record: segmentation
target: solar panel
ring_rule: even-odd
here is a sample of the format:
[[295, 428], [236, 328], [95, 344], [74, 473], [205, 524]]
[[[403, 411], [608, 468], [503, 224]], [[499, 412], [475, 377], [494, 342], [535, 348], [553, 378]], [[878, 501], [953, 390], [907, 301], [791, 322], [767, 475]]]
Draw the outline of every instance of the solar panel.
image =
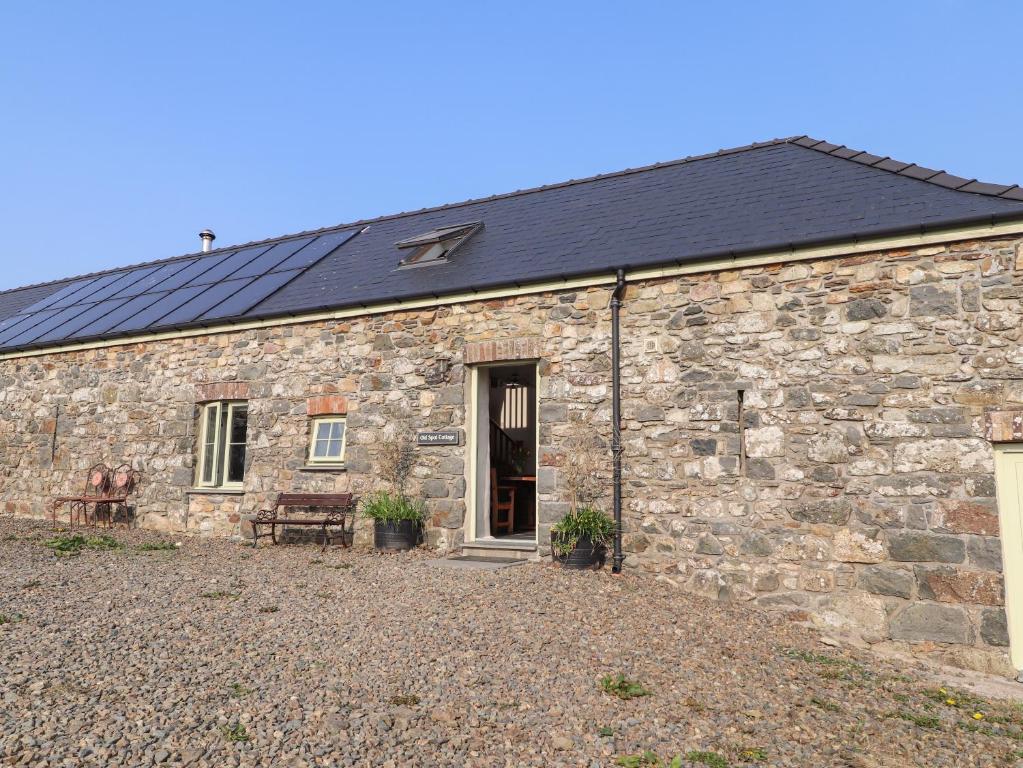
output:
[[72, 333], [70, 337], [77, 338], [102, 335], [119, 324], [126, 321], [168, 295], [169, 291], [139, 295], [126, 300], [124, 303], [110, 311], [102, 317]]
[[304, 270], [298, 269], [285, 272], [276, 272], [265, 275], [254, 280], [201, 316], [200, 320], [243, 315]]
[[279, 264], [300, 249], [311, 242], [314, 238], [301, 238], [278, 243], [248, 264], [241, 268], [234, 276], [239, 277], [254, 277], [262, 275], [269, 271], [277, 269]]
[[198, 323], [219, 318], [240, 317], [354, 236], [358, 230], [289, 239], [272, 245], [257, 245], [128, 269], [73, 281], [39, 302], [0, 322], [0, 348], [45, 344], [73, 338], [81, 339]]
[[174, 325], [188, 323], [196, 319], [239, 290], [243, 288], [251, 282], [251, 277], [240, 280], [233, 280], [221, 282], [205, 287], [205, 290], [186, 303], [160, 319], [160, 325]]

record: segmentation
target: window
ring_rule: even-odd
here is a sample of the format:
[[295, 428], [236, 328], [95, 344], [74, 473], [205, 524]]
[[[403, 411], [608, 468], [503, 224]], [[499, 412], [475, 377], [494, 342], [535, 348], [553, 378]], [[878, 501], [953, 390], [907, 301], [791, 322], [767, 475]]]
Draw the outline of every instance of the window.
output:
[[411, 254], [399, 261], [399, 269], [436, 263], [446, 263], [447, 257], [465, 242], [483, 226], [480, 221], [441, 227], [398, 242], [396, 246], [402, 250], [410, 250]]
[[346, 423], [343, 417], [314, 418], [311, 425], [311, 438], [309, 456], [309, 463], [317, 465], [338, 465], [343, 464], [346, 444]]
[[203, 406], [200, 417], [200, 434], [197, 481], [197, 486], [212, 488], [240, 488], [244, 477], [247, 427], [247, 406], [246, 402], [227, 401], [210, 403]]

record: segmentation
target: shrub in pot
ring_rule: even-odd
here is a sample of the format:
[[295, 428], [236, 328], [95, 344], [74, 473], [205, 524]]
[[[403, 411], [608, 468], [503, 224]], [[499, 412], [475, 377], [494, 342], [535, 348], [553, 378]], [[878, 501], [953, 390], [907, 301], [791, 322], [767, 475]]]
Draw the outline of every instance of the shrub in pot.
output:
[[379, 491], [370, 495], [363, 503], [363, 516], [374, 521], [374, 544], [376, 549], [387, 551], [401, 551], [415, 548], [419, 543], [425, 518], [425, 505], [420, 501], [412, 500], [401, 494]]
[[613, 538], [615, 529], [614, 522], [607, 514], [593, 506], [581, 506], [571, 511], [551, 528], [551, 544], [554, 557], [564, 568], [579, 569], [597, 569], [603, 566], [607, 549]]

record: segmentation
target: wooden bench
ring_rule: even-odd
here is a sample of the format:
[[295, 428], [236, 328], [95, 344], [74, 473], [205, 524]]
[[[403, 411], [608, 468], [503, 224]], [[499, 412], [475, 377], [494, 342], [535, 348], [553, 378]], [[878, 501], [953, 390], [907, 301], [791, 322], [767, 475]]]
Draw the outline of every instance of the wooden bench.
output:
[[[332, 529], [339, 529], [343, 548], [350, 545], [346, 537], [348, 520], [354, 517], [357, 500], [349, 493], [280, 493], [271, 509], [260, 510], [252, 521], [253, 547], [257, 546], [259, 538], [270, 537], [275, 545], [278, 544], [277, 526], [296, 526], [317, 527], [321, 530], [323, 538], [322, 552], [333, 540]], [[302, 508], [306, 511], [300, 515], [295, 515], [290, 511], [295, 508]], [[260, 527], [269, 527], [269, 533], [260, 533]]]

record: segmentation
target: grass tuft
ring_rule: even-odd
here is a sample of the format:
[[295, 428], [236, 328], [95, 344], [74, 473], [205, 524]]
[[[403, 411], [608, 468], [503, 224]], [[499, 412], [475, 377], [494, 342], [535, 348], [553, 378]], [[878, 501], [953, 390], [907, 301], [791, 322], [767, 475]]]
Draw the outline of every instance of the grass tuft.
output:
[[686, 760], [695, 763], [701, 763], [711, 768], [729, 768], [729, 764], [725, 757], [715, 752], [705, 751], [691, 751], [685, 754]]
[[137, 550], [142, 552], [159, 551], [177, 551], [178, 549], [177, 545], [171, 542], [159, 541], [161, 542], [146, 542], [138, 545]]
[[231, 742], [247, 742], [250, 738], [244, 725], [239, 723], [232, 726], [221, 726], [220, 731], [226, 739]]
[[628, 700], [651, 695], [651, 691], [638, 682], [627, 679], [622, 673], [615, 675], [608, 675], [602, 678], [599, 684], [600, 689], [606, 693], [623, 700]]

